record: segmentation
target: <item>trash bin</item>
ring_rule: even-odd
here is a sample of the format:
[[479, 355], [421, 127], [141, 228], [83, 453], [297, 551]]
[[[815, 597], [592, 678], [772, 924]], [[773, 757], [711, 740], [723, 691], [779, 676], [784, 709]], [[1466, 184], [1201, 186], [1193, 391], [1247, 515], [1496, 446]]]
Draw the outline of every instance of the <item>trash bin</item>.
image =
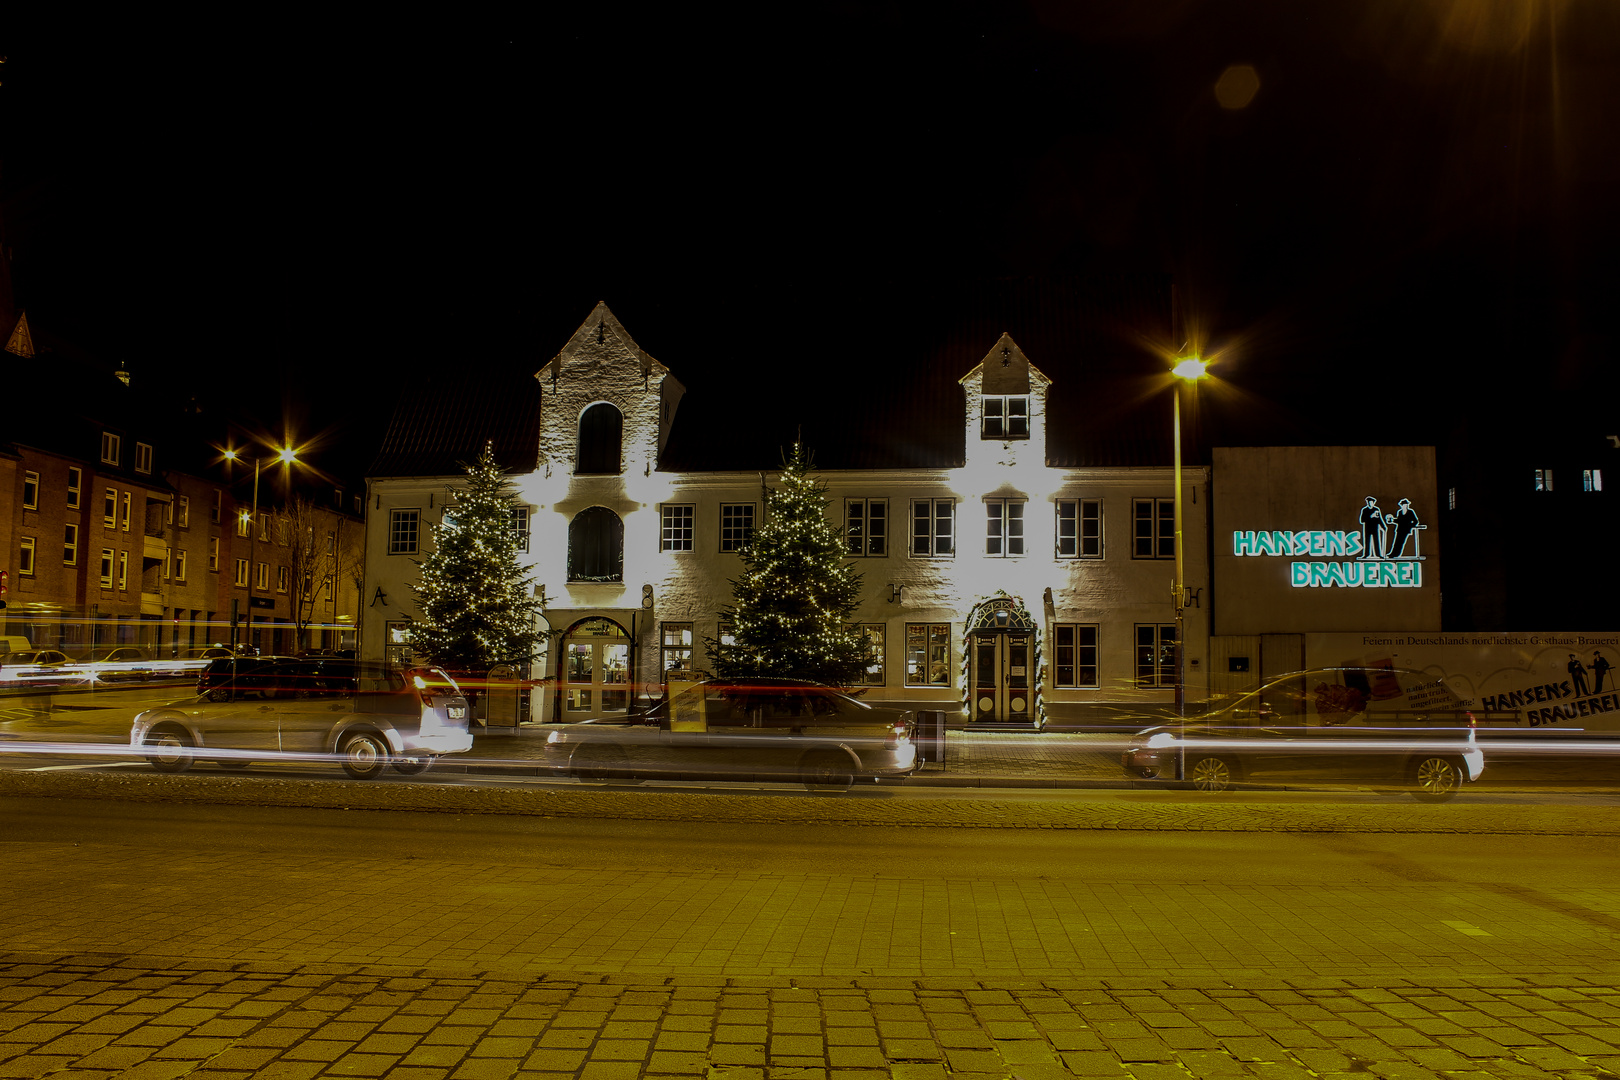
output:
[[921, 710], [916, 713], [916, 724], [913, 739], [919, 757], [931, 764], [936, 764], [943, 769], [946, 763], [945, 747], [946, 725], [946, 715], [945, 711]]

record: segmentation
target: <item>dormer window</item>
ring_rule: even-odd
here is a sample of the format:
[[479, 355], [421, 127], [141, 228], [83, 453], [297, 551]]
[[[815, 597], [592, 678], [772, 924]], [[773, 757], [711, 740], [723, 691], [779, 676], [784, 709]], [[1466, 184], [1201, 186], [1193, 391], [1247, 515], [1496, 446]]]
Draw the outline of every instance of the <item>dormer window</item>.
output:
[[583, 475], [618, 475], [621, 470], [622, 414], [613, 404], [599, 401], [587, 408], [582, 414], [579, 421], [576, 466], [575, 473]]
[[986, 396], [983, 401], [982, 439], [1024, 439], [1029, 437], [1029, 395], [1010, 395], [1006, 396]]

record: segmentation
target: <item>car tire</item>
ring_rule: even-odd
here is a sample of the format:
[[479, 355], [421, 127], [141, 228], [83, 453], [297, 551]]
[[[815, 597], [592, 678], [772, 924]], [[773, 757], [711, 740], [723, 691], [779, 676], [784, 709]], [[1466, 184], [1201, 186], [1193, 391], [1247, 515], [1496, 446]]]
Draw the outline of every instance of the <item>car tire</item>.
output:
[[573, 772], [576, 778], [623, 786], [637, 785], [644, 781], [631, 774], [629, 760], [623, 748], [613, 743], [587, 743], [576, 752]]
[[[152, 747], [160, 747], [171, 750], [188, 749], [194, 746], [194, 742], [188, 735], [173, 729], [162, 729], [147, 735], [144, 745]], [[175, 753], [165, 754], [160, 751], [149, 755], [148, 760], [157, 771], [174, 774], [183, 773], [191, 767], [194, 759], [187, 753]]]
[[848, 791], [855, 780], [855, 770], [848, 754], [828, 750], [811, 752], [801, 760], [799, 768], [800, 781], [808, 791], [827, 793], [838, 793]]
[[338, 749], [344, 770], [352, 778], [362, 780], [374, 779], [382, 774], [390, 762], [390, 749], [382, 736], [372, 732], [358, 732], [346, 736]]
[[402, 756], [394, 758], [392, 764], [395, 771], [403, 775], [411, 776], [423, 774], [433, 765], [435, 759], [430, 755], [414, 755], [412, 756]]
[[1413, 761], [1408, 771], [1409, 791], [1419, 802], [1436, 803], [1448, 801], [1455, 797], [1461, 788], [1466, 774], [1464, 763], [1460, 759], [1436, 755], [1426, 755]]
[[1203, 754], [1189, 756], [1186, 766], [1185, 779], [1197, 791], [1215, 793], [1228, 790], [1236, 783], [1240, 782], [1241, 770], [1233, 759], [1218, 755]]
[[230, 695], [229, 690], [222, 688], [216, 688], [208, 690], [204, 696], [208, 701], [217, 703], [226, 701]]
[[244, 759], [233, 759], [216, 759], [215, 764], [221, 768], [231, 770], [243, 770], [253, 763]]

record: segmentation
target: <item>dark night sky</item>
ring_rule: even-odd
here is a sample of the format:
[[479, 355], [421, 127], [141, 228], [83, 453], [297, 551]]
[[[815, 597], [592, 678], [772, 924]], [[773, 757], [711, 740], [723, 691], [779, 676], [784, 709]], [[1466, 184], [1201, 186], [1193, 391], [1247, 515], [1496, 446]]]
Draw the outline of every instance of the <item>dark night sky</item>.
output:
[[[1382, 440], [1434, 442], [1458, 415], [1570, 417], [1568, 401], [1615, 401], [1614, 248], [1619, 235], [1620, 4], [1605, 0], [1040, 0], [1031, 4], [757, 5], [732, 12], [579, 4], [547, 16], [347, 26], [263, 9], [164, 22], [148, 12], [124, 25], [0, 25], [0, 189], [18, 296], [38, 326], [262, 417], [289, 416], [300, 439], [330, 426], [329, 465], [363, 468], [398, 385], [439, 368], [538, 367], [603, 298], [647, 348], [690, 382], [746, 368], [820, 372], [854, 340], [873, 364], [958, 283], [978, 276], [1153, 271], [1174, 273], [1191, 323], [1241, 396], [1308, 425], [1328, 398]], [[1212, 86], [1230, 64], [1253, 64], [1262, 86], [1247, 109], [1222, 110]]]

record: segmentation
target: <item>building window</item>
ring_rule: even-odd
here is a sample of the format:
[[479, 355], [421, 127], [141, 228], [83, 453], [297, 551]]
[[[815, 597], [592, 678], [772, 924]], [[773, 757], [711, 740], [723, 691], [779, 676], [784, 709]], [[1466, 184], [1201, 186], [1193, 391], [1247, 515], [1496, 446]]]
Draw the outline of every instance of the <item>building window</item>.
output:
[[853, 556], [876, 557], [886, 556], [887, 550], [887, 499], [846, 499], [846, 536], [848, 553]]
[[951, 628], [949, 624], [910, 623], [906, 628], [905, 686], [951, 686]]
[[270, 515], [267, 513], [260, 513], [258, 524], [258, 540], [261, 542], [269, 542], [270, 538]]
[[623, 521], [612, 511], [602, 506], [593, 506], [576, 515], [569, 524], [568, 580], [580, 582], [618, 582], [623, 580]]
[[260, 591], [268, 591], [270, 578], [270, 564], [263, 562], [256, 563], [255, 574], [255, 588]]
[[75, 566], [77, 562], [77, 552], [79, 540], [79, 525], [70, 523], [65, 526], [64, 537], [64, 566]]
[[102, 549], [101, 556], [100, 572], [101, 588], [112, 590], [114, 583], [114, 569], [115, 553], [114, 549]]
[[579, 422], [575, 473], [590, 475], [618, 475], [621, 471], [622, 415], [612, 403], [600, 402], [590, 406], [582, 413]]
[[[326, 553], [329, 555], [336, 555], [336, 532], [328, 531], [326, 539]], [[522, 550], [527, 551], [527, 528], [525, 523], [524, 535], [525, 539], [525, 545]]]
[[22, 503], [24, 509], [37, 510], [39, 493], [39, 473], [35, 471], [25, 471], [24, 476]]
[[210, 515], [210, 519], [212, 523], [220, 523], [222, 515], [222, 507], [223, 499], [221, 490], [216, 489]]
[[245, 538], [250, 536], [251, 524], [251, 514], [248, 510], [243, 510], [237, 514], [236, 536]]
[[673, 671], [690, 672], [693, 667], [693, 624], [689, 622], [668, 622], [661, 625], [661, 664], [660, 669], [664, 674], [662, 680], [668, 682], [668, 673]]
[[692, 551], [694, 547], [694, 535], [695, 507], [690, 504], [664, 504], [662, 510], [661, 551]]
[[113, 488], [106, 488], [104, 502], [104, 527], [110, 529], [116, 528], [117, 520], [117, 491]]
[[1175, 554], [1174, 511], [1174, 499], [1134, 499], [1133, 558], [1146, 559], [1173, 559]]
[[152, 461], [153, 449], [151, 445], [138, 441], [136, 444], [135, 471], [148, 474], [152, 472]]
[[175, 514], [175, 498], [171, 495], [166, 504], [165, 509], [165, 524], [170, 525], [174, 524]]
[[988, 396], [983, 399], [982, 439], [1021, 439], [1029, 437], [1029, 400], [1027, 395], [1013, 396]]
[[1025, 552], [1024, 519], [1025, 501], [1020, 499], [986, 499], [987, 525], [985, 554], [991, 556], [1022, 556]]
[[180, 527], [185, 528], [189, 527], [189, 498], [186, 496], [178, 496], [177, 523]]
[[122, 591], [127, 591], [129, 554], [127, 550], [122, 550], [119, 555], [118, 588]]
[[36, 538], [25, 536], [20, 538], [20, 549], [18, 563], [19, 575], [34, 576], [35, 570]]
[[66, 506], [71, 509], [80, 508], [81, 502], [82, 470], [78, 467], [69, 467], [67, 474], [67, 485]]
[[165, 545], [165, 554], [163, 558], [163, 568], [162, 572], [164, 581], [171, 580], [171, 565], [172, 549]]
[[329, 574], [323, 579], [324, 595], [323, 605], [329, 609], [334, 608], [335, 596], [335, 580], [334, 575]]
[[913, 531], [911, 552], [913, 556], [951, 556], [954, 551], [954, 499], [924, 499], [912, 501]]
[[121, 530], [125, 532], [130, 532], [131, 521], [132, 492], [126, 491], [121, 494]]
[[1456, 487], [1449, 487], [1447, 494], [1447, 503], [1449, 511], [1457, 509], [1457, 491]]
[[863, 674], [856, 681], [858, 685], [882, 686], [886, 684], [885, 657], [885, 623], [873, 623], [871, 624], [855, 624], [851, 628], [864, 642], [868, 649], [871, 659]]
[[717, 637], [720, 645], [729, 647], [736, 644], [735, 629], [735, 623], [733, 619], [725, 615], [721, 615], [718, 620]]
[[[530, 508], [526, 506], [514, 506], [511, 510], [511, 524], [515, 539], [516, 549], [520, 552], [526, 553], [530, 551]], [[328, 554], [333, 553], [335, 549], [335, 537], [333, 533], [328, 532]]]
[[186, 581], [187, 553], [183, 550], [174, 553], [174, 577], [177, 582], [183, 583]]
[[1093, 624], [1056, 624], [1053, 629], [1055, 686], [1070, 688], [1098, 688], [1098, 627]]
[[1061, 559], [1083, 558], [1088, 559], [1101, 559], [1103, 554], [1101, 521], [1102, 501], [1094, 499], [1087, 500], [1059, 499], [1056, 505], [1056, 556]]
[[721, 504], [721, 530], [720, 551], [725, 552], [738, 552], [752, 540], [754, 531], [754, 504]]
[[103, 432], [101, 439], [101, 462], [116, 466], [120, 463], [121, 449], [121, 436], [108, 432]]
[[1583, 470], [1582, 478], [1583, 482], [1583, 490], [1587, 492], [1602, 492], [1602, 477], [1600, 469]]
[[276, 591], [279, 593], [287, 593], [289, 588], [289, 568], [285, 565], [278, 565], [276, 568]]
[[219, 570], [219, 539], [216, 537], [210, 537], [208, 543], [208, 571], [217, 573]]
[[1553, 469], [1535, 469], [1534, 474], [1534, 490], [1539, 492], [1544, 491], [1550, 493], [1553, 489]]
[[249, 569], [248, 559], [236, 558], [233, 565], [234, 571], [234, 583], [236, 587], [244, 588], [248, 585]]
[[416, 554], [418, 550], [418, 541], [420, 514], [419, 509], [395, 509], [390, 512], [390, 519], [388, 549], [388, 554]]
[[1175, 624], [1136, 624], [1136, 683], [1139, 688], [1173, 688], [1175, 684]]

